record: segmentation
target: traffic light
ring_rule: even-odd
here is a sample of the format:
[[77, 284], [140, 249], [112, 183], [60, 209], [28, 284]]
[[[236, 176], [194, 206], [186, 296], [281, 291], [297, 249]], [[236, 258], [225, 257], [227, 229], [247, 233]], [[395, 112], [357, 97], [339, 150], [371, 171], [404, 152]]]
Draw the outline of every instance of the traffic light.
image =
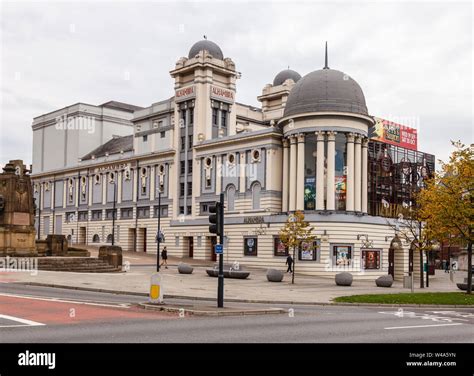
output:
[[215, 205], [209, 207], [209, 212], [212, 213], [209, 217], [209, 222], [211, 223], [209, 226], [209, 232], [218, 235], [218, 236], [223, 235], [224, 220], [223, 215], [223, 208], [221, 203], [219, 202], [215, 202]]

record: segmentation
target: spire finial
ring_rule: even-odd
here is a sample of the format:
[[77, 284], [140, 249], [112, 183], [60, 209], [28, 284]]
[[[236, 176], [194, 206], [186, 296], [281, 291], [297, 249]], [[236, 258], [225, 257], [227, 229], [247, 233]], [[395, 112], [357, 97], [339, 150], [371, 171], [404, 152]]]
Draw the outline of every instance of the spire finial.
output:
[[327, 42], [326, 40], [325, 49], [325, 64], [324, 69], [330, 69], [328, 65], [328, 55]]
[[203, 35], [204, 39], [207, 40], [207, 36], [205, 35]]
[[289, 64], [287, 69], [289, 70], [290, 68]]

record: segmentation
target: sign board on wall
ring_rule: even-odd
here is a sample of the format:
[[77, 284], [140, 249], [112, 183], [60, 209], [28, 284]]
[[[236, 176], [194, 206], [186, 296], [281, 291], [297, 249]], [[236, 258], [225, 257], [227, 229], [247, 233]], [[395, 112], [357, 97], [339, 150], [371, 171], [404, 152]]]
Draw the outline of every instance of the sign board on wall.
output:
[[195, 97], [195, 91], [196, 93], [195, 86], [193, 85], [185, 87], [181, 88], [180, 88], [175, 91], [175, 102], [179, 102], [190, 99]]
[[93, 174], [109, 172], [110, 171], [117, 171], [129, 169], [136, 166], [136, 162], [131, 162], [133, 163], [114, 163], [107, 165], [91, 168], [89, 169], [89, 173]]
[[392, 122], [388, 120], [375, 117], [376, 124], [370, 129], [370, 139], [413, 150], [417, 150], [417, 130], [403, 125]]
[[210, 98], [215, 99], [221, 101], [232, 103], [234, 102], [235, 95], [234, 91], [227, 89], [215, 86], [211, 86]]

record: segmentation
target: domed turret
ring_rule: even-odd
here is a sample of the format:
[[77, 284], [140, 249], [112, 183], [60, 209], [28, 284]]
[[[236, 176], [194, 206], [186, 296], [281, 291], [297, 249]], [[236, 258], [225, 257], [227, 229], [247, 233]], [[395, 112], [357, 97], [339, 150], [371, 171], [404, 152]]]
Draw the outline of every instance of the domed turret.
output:
[[222, 51], [218, 45], [210, 40], [205, 39], [195, 43], [191, 48], [188, 55], [188, 58], [194, 58], [201, 51], [205, 50], [209, 52], [209, 54], [218, 59], [223, 60], [224, 58]]
[[275, 77], [273, 81], [273, 86], [275, 86], [282, 85], [287, 79], [291, 79], [292, 80], [296, 83], [297, 82], [301, 79], [301, 75], [299, 73], [295, 71], [290, 69], [286, 69], [278, 73]]
[[297, 83], [292, 89], [289, 95], [284, 112], [285, 117], [299, 114], [317, 112], [347, 112], [368, 115], [365, 98], [361, 88], [356, 81], [341, 71], [326, 68], [320, 70], [314, 71], [306, 75], [301, 79]]

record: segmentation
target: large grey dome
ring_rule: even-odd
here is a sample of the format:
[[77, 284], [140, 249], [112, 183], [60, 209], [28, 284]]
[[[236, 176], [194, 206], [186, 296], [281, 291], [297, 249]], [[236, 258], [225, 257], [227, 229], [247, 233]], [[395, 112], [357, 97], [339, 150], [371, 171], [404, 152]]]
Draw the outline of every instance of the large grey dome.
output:
[[288, 79], [292, 79], [295, 83], [299, 81], [301, 79], [301, 75], [297, 72], [293, 70], [289, 69], [287, 69], [278, 73], [275, 77], [273, 81], [273, 86], [276, 86], [281, 85]]
[[196, 42], [189, 51], [188, 58], [194, 58], [199, 52], [203, 50], [207, 50], [213, 57], [218, 59], [223, 60], [224, 58], [222, 51], [219, 46], [215, 43], [207, 39]]
[[289, 95], [284, 112], [285, 117], [304, 113], [332, 111], [339, 112], [347, 112], [368, 115], [365, 98], [361, 88], [357, 82], [341, 71], [330, 69], [321, 69], [310, 73], [304, 76], [292, 89]]

